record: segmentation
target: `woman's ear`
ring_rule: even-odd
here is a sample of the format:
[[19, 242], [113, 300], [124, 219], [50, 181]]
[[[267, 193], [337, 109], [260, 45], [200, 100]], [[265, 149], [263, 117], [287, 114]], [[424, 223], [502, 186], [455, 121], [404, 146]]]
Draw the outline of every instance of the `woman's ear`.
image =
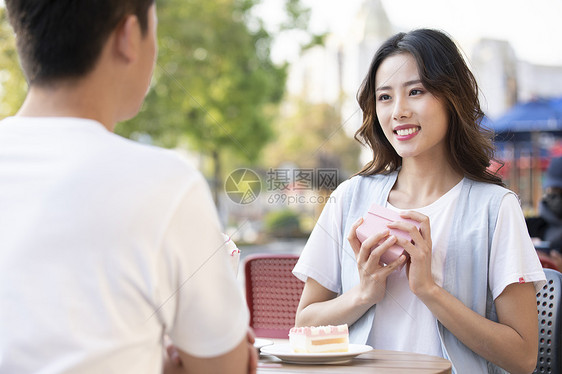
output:
[[140, 25], [138, 19], [135, 15], [127, 15], [116, 28], [114, 32], [115, 37], [114, 42], [114, 50], [117, 56], [121, 58], [128, 63], [132, 62], [138, 58], [140, 51], [140, 44], [142, 36]]

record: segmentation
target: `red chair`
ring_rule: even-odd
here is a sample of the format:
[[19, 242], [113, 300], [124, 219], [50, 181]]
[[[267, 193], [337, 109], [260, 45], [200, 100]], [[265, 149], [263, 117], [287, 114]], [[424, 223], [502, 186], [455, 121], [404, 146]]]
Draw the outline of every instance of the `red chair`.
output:
[[275, 338], [288, 338], [289, 329], [295, 325], [295, 317], [297, 308], [304, 285], [304, 283], [299, 280], [291, 273], [298, 259], [298, 255], [288, 254], [258, 254], [249, 256], [244, 260], [246, 298], [250, 313], [250, 325], [258, 337]]

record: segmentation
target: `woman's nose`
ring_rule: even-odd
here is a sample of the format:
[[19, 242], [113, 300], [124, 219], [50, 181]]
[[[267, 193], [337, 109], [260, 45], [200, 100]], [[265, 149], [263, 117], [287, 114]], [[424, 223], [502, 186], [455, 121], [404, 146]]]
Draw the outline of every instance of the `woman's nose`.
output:
[[397, 99], [396, 98], [395, 103], [393, 110], [393, 119], [395, 120], [399, 120], [404, 118], [408, 118], [411, 114], [411, 112], [405, 99]]

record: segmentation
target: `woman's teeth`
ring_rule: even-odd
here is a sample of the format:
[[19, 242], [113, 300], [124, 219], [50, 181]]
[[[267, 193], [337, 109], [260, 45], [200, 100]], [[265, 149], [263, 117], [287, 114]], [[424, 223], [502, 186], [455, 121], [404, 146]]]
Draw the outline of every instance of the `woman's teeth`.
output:
[[406, 136], [414, 133], [418, 131], [418, 129], [416, 128], [407, 128], [409, 129], [404, 129], [396, 130], [397, 135], [402, 136]]

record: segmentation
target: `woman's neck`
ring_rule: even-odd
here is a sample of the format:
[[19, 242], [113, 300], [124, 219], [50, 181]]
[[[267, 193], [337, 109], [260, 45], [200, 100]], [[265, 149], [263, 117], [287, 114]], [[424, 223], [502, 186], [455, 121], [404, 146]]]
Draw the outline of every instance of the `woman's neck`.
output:
[[423, 207], [433, 203], [461, 181], [463, 177], [461, 173], [453, 169], [448, 161], [437, 162], [433, 161], [424, 162], [412, 159], [404, 159], [395, 184], [389, 195], [389, 201], [394, 207], [405, 209], [411, 209]]

